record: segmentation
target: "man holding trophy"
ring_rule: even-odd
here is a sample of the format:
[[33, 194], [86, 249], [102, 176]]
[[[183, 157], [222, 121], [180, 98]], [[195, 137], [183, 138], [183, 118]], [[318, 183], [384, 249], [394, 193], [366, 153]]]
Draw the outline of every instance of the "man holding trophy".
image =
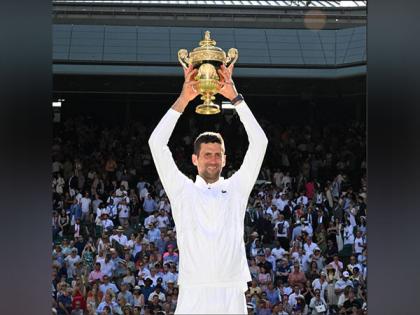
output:
[[[232, 77], [234, 61], [238, 58], [230, 50], [227, 59], [223, 51], [217, 50], [207, 31], [205, 38], [202, 42], [199, 53], [188, 58], [184, 51], [179, 57], [184, 69], [184, 82], [181, 94], [156, 127], [149, 139], [149, 144], [156, 168], [164, 188], [170, 201], [177, 232], [177, 241], [179, 248], [179, 295], [175, 314], [247, 314], [246, 302], [244, 293], [251, 278], [247, 262], [243, 237], [244, 231], [244, 219], [248, 198], [258, 176], [268, 142], [267, 137], [241, 95], [237, 93]], [[177, 168], [168, 146], [169, 140], [177, 121], [190, 101], [202, 94], [204, 102], [196, 111], [202, 114], [212, 114], [218, 112], [218, 106], [211, 102], [215, 93], [220, 93], [234, 105], [248, 136], [249, 146], [240, 169], [229, 178], [225, 179], [220, 174], [226, 162], [224, 142], [220, 134], [212, 132], [201, 133], [195, 140], [192, 162], [197, 168], [198, 174], [194, 183]], [[194, 59], [198, 54], [200, 59]]]

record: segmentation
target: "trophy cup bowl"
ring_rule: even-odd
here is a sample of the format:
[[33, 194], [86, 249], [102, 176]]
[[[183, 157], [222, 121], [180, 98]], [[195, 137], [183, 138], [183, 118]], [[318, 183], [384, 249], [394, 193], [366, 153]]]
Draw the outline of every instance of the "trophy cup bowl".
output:
[[192, 63], [194, 69], [198, 69], [198, 73], [194, 79], [198, 81], [198, 87], [203, 103], [196, 107], [196, 113], [206, 115], [219, 113], [220, 109], [219, 105], [213, 103], [215, 96], [213, 96], [219, 92], [219, 77], [217, 70], [223, 64], [227, 66], [233, 63], [235, 63], [238, 57], [238, 51], [234, 48], [229, 49], [227, 56], [225, 52], [220, 48], [215, 46], [216, 42], [210, 38], [210, 32], [206, 30], [204, 39], [199, 42], [200, 47], [195, 48], [192, 52], [188, 53], [187, 49], [180, 49], [178, 52], [178, 60], [185, 69]]

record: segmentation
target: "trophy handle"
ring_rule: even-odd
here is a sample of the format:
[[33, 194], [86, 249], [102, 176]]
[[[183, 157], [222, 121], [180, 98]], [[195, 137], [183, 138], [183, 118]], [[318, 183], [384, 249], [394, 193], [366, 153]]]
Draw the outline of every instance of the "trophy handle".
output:
[[228, 67], [232, 64], [233, 64], [237, 61], [238, 57], [238, 50], [235, 48], [230, 48], [227, 55], [228, 55], [225, 60], [226, 66]]
[[189, 65], [190, 62], [188, 56], [188, 51], [185, 49], [180, 49], [178, 52], [178, 59], [181, 64], [185, 70], [186, 69], [187, 69]]

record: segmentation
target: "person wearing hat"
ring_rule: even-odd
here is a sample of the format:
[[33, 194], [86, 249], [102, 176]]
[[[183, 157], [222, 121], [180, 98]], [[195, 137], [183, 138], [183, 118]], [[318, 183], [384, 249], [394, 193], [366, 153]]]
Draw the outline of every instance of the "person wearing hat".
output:
[[78, 251], [77, 248], [73, 247], [71, 250], [71, 253], [64, 259], [66, 268], [67, 270], [67, 278], [70, 279], [68, 280], [73, 279], [76, 267], [76, 263], [80, 261], [81, 261], [81, 257], [78, 255]]
[[320, 273], [320, 277], [313, 280], [312, 285], [313, 289], [319, 289], [321, 293], [321, 297], [325, 297], [327, 287], [328, 287], [327, 275], [326, 271], [322, 270]]
[[178, 264], [179, 260], [179, 257], [177, 253], [175, 252], [174, 251], [175, 248], [173, 244], [168, 244], [167, 249], [168, 249], [163, 255], [163, 261], [164, 263], [171, 262]]
[[120, 244], [122, 246], [126, 246], [128, 241], [127, 236], [123, 234], [124, 230], [124, 229], [120, 224], [116, 230], [117, 234], [113, 235], [110, 237], [110, 241], [113, 242], [113, 240], [114, 240]]
[[313, 253], [309, 262], [312, 263], [312, 262], [316, 262], [318, 272], [324, 268], [325, 264], [325, 259], [321, 254], [321, 249], [317, 246], [316, 248], [315, 246]]
[[175, 282], [172, 280], [168, 280], [165, 285], [164, 288], [165, 292], [167, 296], [174, 294], [175, 288]]
[[101, 217], [101, 221], [100, 223], [103, 229], [108, 231], [113, 229], [114, 228], [114, 224], [112, 220], [109, 219], [109, 214], [107, 212], [103, 212], [105, 213], [102, 213], [100, 219]]
[[144, 279], [144, 287], [142, 288], [142, 292], [144, 296], [144, 300], [147, 301], [148, 301], [149, 295], [156, 289], [154, 288], [156, 287], [152, 286], [153, 282], [152, 278], [150, 276], [146, 276]]
[[138, 306], [143, 307], [145, 304], [144, 296], [142, 292], [141, 291], [141, 287], [137, 285], [133, 287], [133, 305], [134, 307]]
[[292, 242], [296, 241], [297, 238], [300, 234], [301, 236], [302, 226], [301, 220], [296, 220], [296, 223], [295, 221], [294, 226], [292, 232], [292, 236], [291, 238]]
[[335, 284], [335, 292], [337, 296], [340, 296], [343, 292], [345, 287], [349, 286], [353, 287], [353, 282], [349, 279], [350, 275], [348, 271], [344, 271], [342, 275], [342, 278], [338, 280]]

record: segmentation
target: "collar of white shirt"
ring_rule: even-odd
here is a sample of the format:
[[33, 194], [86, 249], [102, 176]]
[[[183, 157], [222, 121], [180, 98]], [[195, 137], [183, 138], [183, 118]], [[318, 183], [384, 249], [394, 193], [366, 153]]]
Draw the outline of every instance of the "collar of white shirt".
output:
[[195, 184], [196, 185], [199, 187], [204, 188], [211, 188], [219, 186], [224, 180], [224, 177], [219, 177], [219, 178], [216, 182], [212, 183], [206, 183], [204, 179], [199, 175], [196, 175], [196, 179]]

